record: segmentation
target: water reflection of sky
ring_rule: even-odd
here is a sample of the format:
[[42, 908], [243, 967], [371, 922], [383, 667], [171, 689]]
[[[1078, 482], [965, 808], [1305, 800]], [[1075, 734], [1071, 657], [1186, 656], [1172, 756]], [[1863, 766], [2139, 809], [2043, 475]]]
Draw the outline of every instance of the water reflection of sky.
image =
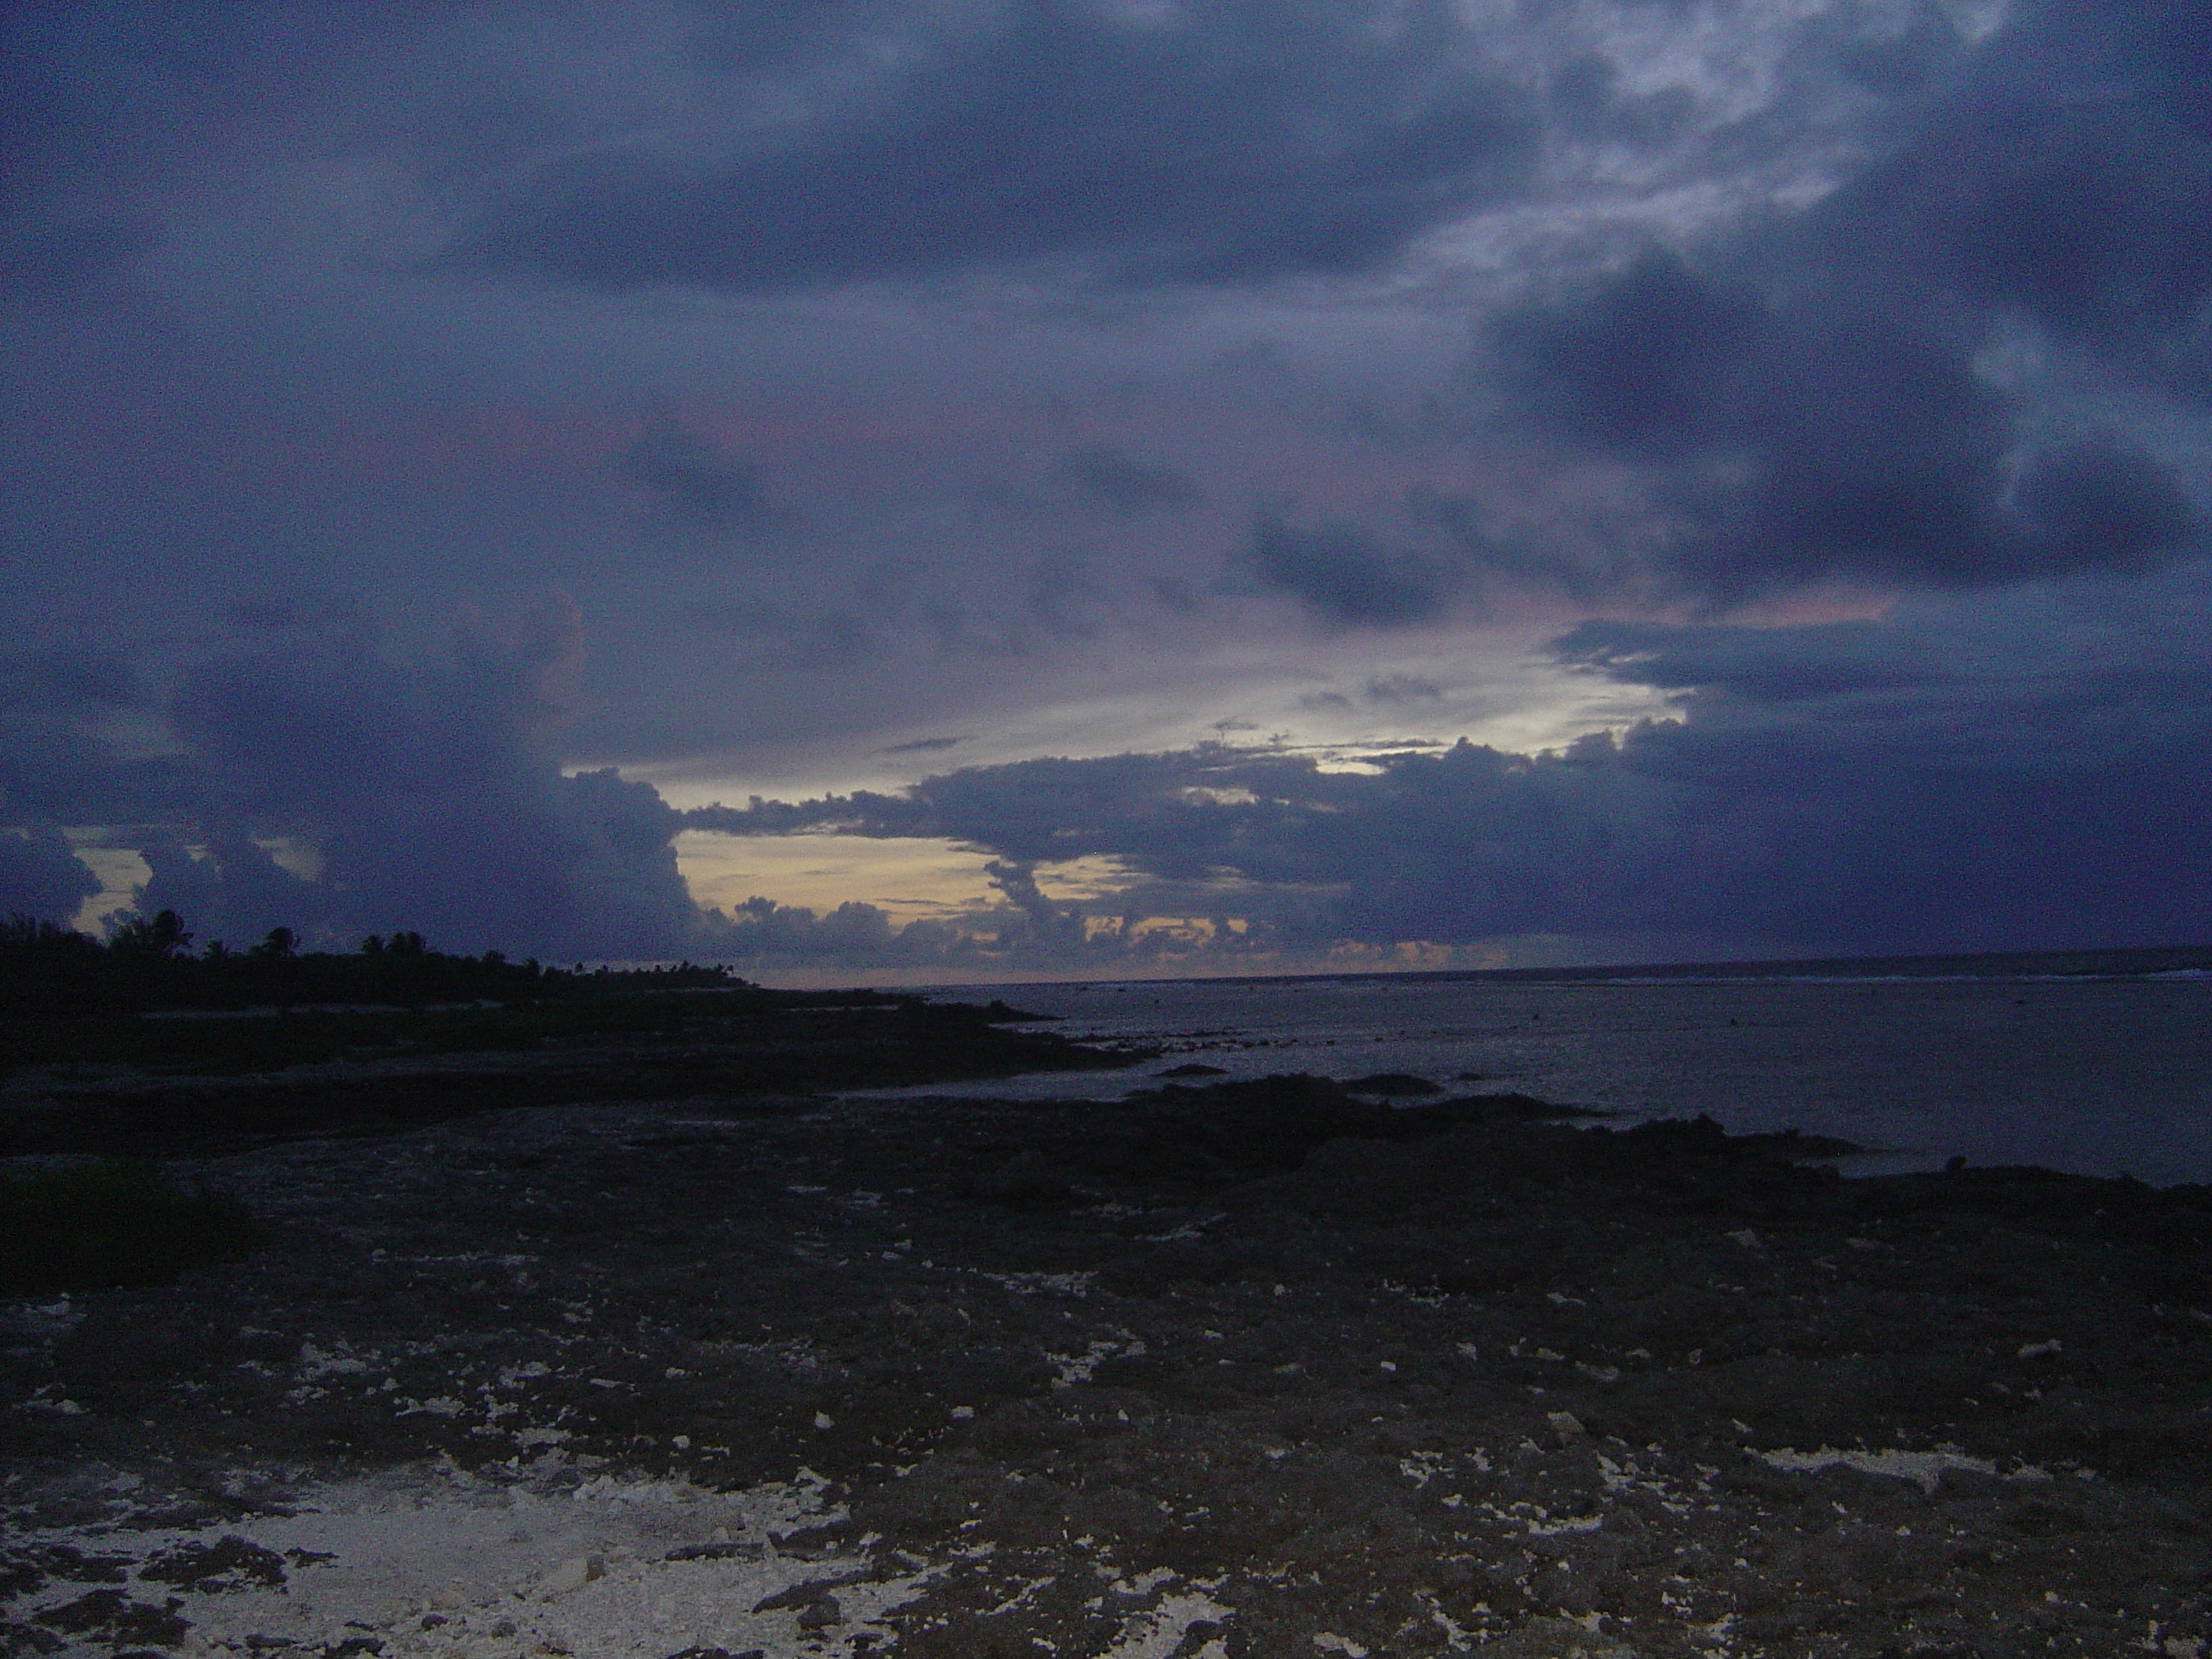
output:
[[1067, 1036], [1163, 1048], [1163, 1057], [1125, 1073], [1049, 1073], [961, 1085], [963, 1092], [997, 1098], [1111, 1098], [1156, 1082], [1166, 1067], [1192, 1061], [1220, 1067], [1232, 1079], [1297, 1071], [1349, 1080], [1382, 1072], [1409, 1072], [1467, 1092], [1511, 1091], [1641, 1118], [1706, 1113], [1736, 1131], [1799, 1127], [1898, 1154], [1850, 1164], [1866, 1170], [1930, 1167], [1957, 1153], [1977, 1164], [2036, 1164], [2088, 1175], [2130, 1174], [2157, 1184], [2212, 1178], [2212, 983], [2183, 980], [1508, 984], [1377, 978], [975, 987], [945, 993], [1064, 1017]]

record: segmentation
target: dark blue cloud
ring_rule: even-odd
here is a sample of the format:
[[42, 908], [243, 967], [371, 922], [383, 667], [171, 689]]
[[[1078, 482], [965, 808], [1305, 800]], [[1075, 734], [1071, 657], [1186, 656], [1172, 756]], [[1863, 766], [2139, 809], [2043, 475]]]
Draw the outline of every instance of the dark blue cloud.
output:
[[0, 828], [0, 916], [23, 915], [43, 920], [65, 920], [75, 914], [82, 902], [100, 890], [101, 884], [73, 850], [57, 826], [36, 822]]
[[[2212, 40], [2202, 0], [2015, 0], [1996, 33], [1968, 39], [1938, 5], [1739, 5], [1697, 62], [1669, 58], [1680, 7], [1033, 0], [939, 6], [871, 0], [319, 7], [85, 3], [0, 9], [0, 249], [16, 638], [143, 645], [15, 653], [0, 664], [0, 866], [26, 903], [65, 912], [89, 880], [60, 826], [143, 848], [149, 902], [176, 902], [204, 933], [427, 931], [441, 944], [568, 954], [738, 949], [761, 961], [1128, 961], [1139, 914], [1242, 917], [1240, 943], [1554, 933], [1764, 939], [1796, 950], [2122, 939], [2203, 929], [2206, 676], [2174, 619], [2205, 634], [2202, 452], [2212, 386]], [[648, 754], [688, 769], [847, 765], [916, 732], [974, 732], [980, 754], [1143, 686], [1146, 718], [1190, 684], [1186, 730], [1335, 683], [1314, 705], [1441, 719], [1430, 684], [1351, 668], [1351, 633], [1442, 624], [1516, 586], [1617, 617], [1566, 631], [1557, 663], [1677, 715], [1549, 756], [1407, 749], [1340, 771], [1295, 754], [1217, 749], [948, 771], [909, 790], [684, 818], [603, 759]], [[901, 929], [866, 906], [703, 918], [675, 874], [673, 835], [683, 825], [952, 837], [993, 860], [997, 896], [972, 917]], [[222, 612], [237, 592], [356, 582], [397, 613], [438, 617], [559, 570], [613, 634], [592, 726], [561, 726], [567, 625], [402, 646], [313, 607]], [[1828, 583], [1923, 597], [1882, 622], [1750, 629], [1717, 621], [1746, 601]], [[1123, 872], [1107, 900], [1054, 899], [1054, 869], [1085, 856]], [[1238, 603], [1282, 598], [1337, 637], [1321, 678], [1277, 606]]]
[[118, 720], [152, 712], [159, 696], [138, 667], [112, 650], [88, 645], [33, 647], [0, 657], [0, 823], [27, 828], [39, 823], [94, 825], [156, 820], [173, 815], [191, 799], [187, 768], [159, 745], [119, 746], [114, 733]]
[[1455, 599], [1463, 574], [1449, 559], [1426, 549], [1386, 541], [1348, 523], [1325, 523], [1310, 527], [1292, 526], [1272, 514], [1261, 514], [1255, 522], [1243, 562], [1261, 584], [1297, 599], [1322, 622], [1339, 627], [1392, 627], [1431, 621]]
[[657, 421], [620, 453], [619, 468], [623, 478], [651, 492], [659, 504], [659, 518], [674, 526], [714, 532], [726, 531], [757, 519], [762, 512], [762, 493], [756, 469], [730, 458], [678, 422]]
[[[373, 629], [342, 609], [264, 605], [219, 645], [155, 676], [100, 653], [28, 653], [0, 670], [13, 703], [0, 720], [0, 907], [63, 918], [99, 885], [59, 838], [55, 824], [120, 825], [150, 866], [139, 908], [179, 909], [204, 937], [249, 939], [281, 923], [322, 943], [410, 927], [451, 948], [601, 957], [655, 957], [702, 948], [709, 927], [678, 876], [672, 842], [680, 821], [651, 787], [605, 769], [564, 774], [548, 749], [580, 647], [574, 613], [556, 605], [511, 629], [469, 627], [411, 659], [390, 652]], [[137, 744], [122, 744], [105, 728], [118, 708], [143, 722]], [[131, 751], [151, 736], [163, 752], [148, 760]], [[289, 846], [306, 874], [271, 853]]]
[[634, 140], [562, 155], [499, 191], [447, 257], [454, 266], [548, 276], [605, 289], [683, 284], [758, 291], [1074, 258], [1123, 282], [1243, 281], [1295, 271], [1361, 270], [1389, 257], [1414, 233], [1523, 179], [1537, 153], [1535, 121], [1521, 96], [1482, 71], [1446, 4], [1319, 7], [1284, 0], [1197, 0], [1151, 22], [1070, 0], [1027, 0], [948, 27], [902, 32], [911, 70], [791, 126]]
[[[605, 957], [658, 957], [698, 943], [701, 918], [678, 872], [672, 843], [678, 819], [653, 788], [605, 770], [564, 775], [544, 746], [580, 643], [574, 611], [554, 606], [514, 631], [463, 630], [443, 653], [411, 664], [395, 660], [359, 637], [300, 629], [196, 665], [173, 696], [171, 723], [197, 763], [202, 814], [227, 893], [232, 884], [224, 842], [235, 848], [246, 835], [293, 837], [311, 848], [322, 868], [313, 882], [288, 888], [245, 857], [237, 870], [257, 894], [276, 894], [292, 911], [271, 917], [307, 932], [362, 933], [410, 927], [453, 947]], [[143, 902], [155, 908], [172, 902], [159, 868]], [[180, 910], [189, 903], [187, 871], [171, 866]]]
[[[1763, 298], [1740, 279], [1700, 274], [1672, 252], [1655, 252], [1579, 295], [1506, 313], [1492, 326], [1493, 369], [1515, 414], [1571, 441], [1644, 468], [1658, 518], [1650, 550], [1660, 584], [1723, 605], [1827, 579], [1936, 587], [1977, 586], [2069, 570], [2150, 568], [2189, 556], [2203, 528], [2170, 466], [2105, 437], [2034, 448], [2021, 426], [2020, 402], [1987, 382], [1974, 364], [1984, 330], [1907, 307], [1904, 289], [1820, 290], [1817, 304]], [[2014, 459], [2027, 447], [2023, 477]]]
[[1860, 621], [1764, 629], [1722, 625], [1698, 626], [1619, 621], [1593, 621], [1580, 624], [1553, 642], [1553, 654], [1562, 662], [1601, 672], [1613, 679], [1670, 690], [1722, 691], [1754, 702], [1786, 703], [1860, 692], [1942, 685], [1956, 678], [1920, 641], [1877, 623]]
[[1753, 292], [1701, 278], [1672, 254], [1654, 250], [1619, 276], [1598, 283], [1577, 300], [1508, 312], [1490, 325], [1498, 378], [1522, 410], [1570, 438], [1638, 459], [1668, 461], [1696, 453], [1723, 439], [1741, 419], [1747, 361], [1764, 347], [1774, 325], [1768, 307]]
[[[2001, 617], [1938, 605], [1886, 621], [1784, 627], [1589, 623], [1556, 643], [1559, 659], [1595, 674], [1678, 693], [1680, 714], [1531, 757], [1462, 743], [1437, 753], [1376, 753], [1364, 772], [1323, 769], [1311, 756], [1224, 748], [969, 769], [927, 779], [905, 792], [690, 812], [694, 827], [746, 835], [828, 828], [867, 836], [950, 837], [1031, 871], [1079, 857], [1117, 860], [1125, 883], [1082, 908], [1094, 916], [1203, 913], [1208, 908], [1251, 921], [1238, 949], [1320, 950], [1334, 939], [1469, 944], [1531, 934], [1639, 943], [1649, 952], [1694, 957], [1722, 948], [1806, 954], [2190, 942], [2212, 932], [2212, 665], [2200, 627], [2212, 617], [2197, 572], [2143, 591], [2110, 578], [2033, 591]], [[2116, 663], [2111, 641], [2133, 629], [2136, 648]]]
[[2051, 563], [2079, 568], [2155, 568], [2198, 538], [2203, 527], [2172, 469], [2106, 440], [2094, 440], [2043, 452], [2027, 467], [2016, 495], [2017, 508], [2051, 554]]
[[[1612, 274], [1553, 281], [1486, 323], [1480, 374], [1506, 432], [1535, 432], [1637, 470], [1650, 499], [1637, 574], [1656, 588], [1719, 606], [1826, 580], [1913, 587], [1978, 586], [2069, 571], [2156, 568], [2202, 549], [2203, 520], [2155, 434], [2089, 433], [1988, 371], [1988, 349], [2025, 330], [2055, 350], [2086, 353], [2112, 381], [2202, 401], [2212, 393], [2212, 125], [2193, 66], [2205, 61], [2203, 7], [2174, 3], [2100, 6], [2054, 0], [2021, 6], [2004, 28], [1968, 52], [1943, 24], [1890, 38], [1873, 65], [1847, 40], [1826, 42], [1843, 71], [1899, 92], [1887, 120], [1869, 127], [1871, 157], [1807, 210], [1765, 216], [1702, 241], [1652, 249]], [[1609, 82], [1587, 68], [1571, 84], [1601, 105]], [[1495, 564], [1497, 550], [1469, 542], [1470, 562]]]
[[1368, 678], [1363, 689], [1366, 700], [1372, 703], [1397, 704], [1437, 701], [1443, 697], [1443, 688], [1432, 680], [1413, 674], [1395, 673]]
[[2117, 6], [2080, 0], [2040, 0], [2023, 5], [1977, 58], [1954, 94], [1935, 104], [1907, 141], [1850, 180], [1814, 214], [1808, 228], [1813, 255], [1845, 268], [1883, 269], [1936, 295], [2020, 308], [2051, 326], [2149, 362], [2202, 327], [2192, 316], [2212, 283], [2212, 104], [2203, 89], [2212, 69], [2203, 7], [2195, 0], [2134, 0]]
[[1175, 469], [1142, 462], [1109, 445], [1090, 445], [1071, 451], [1060, 462], [1058, 471], [1087, 495], [1112, 510], [1126, 514], [1193, 505], [1203, 500], [1203, 493], [1189, 477]]

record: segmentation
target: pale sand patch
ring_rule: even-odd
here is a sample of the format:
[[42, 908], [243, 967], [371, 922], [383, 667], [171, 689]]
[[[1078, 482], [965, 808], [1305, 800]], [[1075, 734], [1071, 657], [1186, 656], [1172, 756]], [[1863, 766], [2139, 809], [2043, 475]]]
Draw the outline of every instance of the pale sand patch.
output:
[[[567, 1495], [546, 1496], [435, 1466], [310, 1490], [291, 1516], [259, 1516], [197, 1531], [58, 1531], [20, 1540], [134, 1557], [130, 1599], [158, 1606], [169, 1601], [192, 1627], [181, 1650], [335, 1650], [364, 1637], [380, 1644], [383, 1655], [494, 1659], [495, 1656], [566, 1653], [580, 1659], [672, 1655], [690, 1647], [760, 1650], [772, 1659], [851, 1653], [857, 1636], [889, 1644], [882, 1616], [910, 1601], [937, 1569], [904, 1556], [876, 1557], [865, 1549], [801, 1556], [780, 1551], [775, 1539], [842, 1518], [809, 1476], [720, 1494], [682, 1482], [598, 1479]], [[234, 1538], [283, 1561], [282, 1585], [234, 1572], [216, 1588], [176, 1587], [140, 1576], [158, 1557]], [[58, 1582], [18, 1605], [27, 1619], [83, 1594], [83, 1583]], [[831, 1609], [804, 1589], [817, 1583], [836, 1600]]]
[[[682, 1480], [628, 1480], [606, 1474], [557, 1495], [479, 1479], [445, 1463], [311, 1488], [296, 1495], [295, 1513], [263, 1515], [195, 1530], [88, 1527], [26, 1533], [10, 1541], [25, 1549], [57, 1545], [91, 1558], [126, 1558], [125, 1605], [177, 1614], [191, 1626], [174, 1650], [185, 1656], [264, 1653], [390, 1659], [663, 1659], [705, 1649], [771, 1659], [848, 1659], [896, 1647], [888, 1617], [914, 1602], [949, 1568], [993, 1552], [983, 1543], [932, 1562], [903, 1552], [875, 1550], [873, 1535], [819, 1550], [802, 1535], [846, 1518], [813, 1473], [733, 1492], [714, 1492]], [[1178, 1575], [1164, 1570], [1128, 1589], [1133, 1603], [1109, 1652], [1118, 1659], [1157, 1659], [1182, 1649], [1194, 1623], [1231, 1620], [1234, 1611], [1206, 1594], [1218, 1580], [1177, 1591]], [[63, 1577], [21, 1599], [11, 1611], [26, 1622], [87, 1595], [89, 1581]], [[230, 1570], [180, 1586], [174, 1564], [198, 1550]], [[57, 1650], [57, 1659], [109, 1654], [114, 1638], [92, 1630]], [[1222, 1659], [1221, 1644], [1209, 1641], [1199, 1652]]]

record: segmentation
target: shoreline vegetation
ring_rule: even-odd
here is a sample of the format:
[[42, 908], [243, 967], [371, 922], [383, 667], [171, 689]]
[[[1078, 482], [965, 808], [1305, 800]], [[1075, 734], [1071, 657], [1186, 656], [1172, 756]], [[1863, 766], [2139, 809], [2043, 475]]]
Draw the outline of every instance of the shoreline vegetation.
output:
[[[892, 994], [767, 992], [710, 968], [587, 975], [487, 958], [183, 957], [171, 948], [112, 958], [19, 926], [6, 945], [112, 976], [91, 1006], [8, 975], [0, 1251], [15, 1251], [0, 1316], [0, 1654], [277, 1652], [318, 1659], [702, 1659], [1156, 1654], [1188, 1659], [1478, 1652], [1502, 1659], [1988, 1659], [2030, 1652], [2203, 1659], [2212, 1601], [2212, 1190], [1995, 1168], [1842, 1180], [1839, 1142], [1674, 1121], [1619, 1127], [1522, 1095], [1461, 1095], [1413, 1076], [1231, 1081], [1026, 1028], [1023, 1014]], [[1073, 1066], [1121, 1073], [1094, 1101], [989, 1102], [960, 1096], [959, 1079]], [[216, 1012], [289, 1005], [268, 1018], [147, 1018], [179, 984]], [[929, 1097], [848, 1097], [889, 1083], [944, 1085]], [[88, 1268], [97, 1220], [128, 1248]]]
[[20, 1016], [198, 1012], [215, 1012], [321, 1006], [412, 1008], [507, 1000], [533, 1001], [573, 1000], [620, 993], [709, 988], [758, 989], [720, 967], [690, 963], [622, 969], [513, 962], [497, 950], [471, 957], [433, 950], [419, 933], [370, 935], [355, 952], [303, 951], [294, 931], [278, 926], [252, 948], [235, 950], [213, 940], [197, 956], [190, 951], [194, 937], [176, 911], [123, 922], [105, 944], [81, 932], [18, 915], [0, 924], [0, 1015]]
[[81, 933], [18, 918], [0, 930], [0, 1157], [70, 1152], [139, 1158], [309, 1133], [370, 1133], [501, 1108], [604, 1097], [614, 1079], [628, 1098], [876, 1087], [1133, 1064], [1148, 1052], [1109, 1053], [1030, 1028], [1041, 1020], [1004, 1005], [933, 1004], [915, 993], [768, 990], [713, 965], [584, 969], [439, 953], [411, 933], [369, 939], [357, 954], [304, 953], [281, 927], [252, 951], [187, 954], [191, 935], [173, 912], [126, 926], [105, 947]]

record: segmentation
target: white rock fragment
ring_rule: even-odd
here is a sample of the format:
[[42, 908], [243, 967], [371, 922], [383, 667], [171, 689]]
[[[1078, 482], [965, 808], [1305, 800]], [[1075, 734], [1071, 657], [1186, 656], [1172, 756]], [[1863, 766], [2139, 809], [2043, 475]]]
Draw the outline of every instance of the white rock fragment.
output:
[[1587, 1432], [1577, 1418], [1570, 1413], [1563, 1411], [1547, 1413], [1547, 1422], [1563, 1443], [1581, 1437]]
[[[1115, 1643], [1100, 1659], [1165, 1659], [1185, 1651], [1192, 1626], [1202, 1623], [1221, 1624], [1233, 1616], [1233, 1610], [1202, 1593], [1188, 1592], [1166, 1595], [1150, 1613], [1137, 1614], [1127, 1622]], [[1199, 1655], [1226, 1653], [1219, 1642], [1209, 1641], [1199, 1650]]]
[[1839, 1465], [1870, 1474], [1913, 1480], [1932, 1495], [1944, 1471], [1954, 1469], [1985, 1474], [1996, 1474], [1994, 1463], [1952, 1450], [1919, 1452], [1894, 1449], [1874, 1451], [1825, 1448], [1805, 1453], [1785, 1448], [1754, 1454], [1773, 1468], [1798, 1472], [1813, 1472]]
[[813, 1425], [817, 1431], [826, 1431], [835, 1427], [835, 1419], [824, 1412], [818, 1411], [814, 1414]]
[[2051, 1339], [2046, 1340], [2021, 1346], [2017, 1352], [2017, 1358], [2027, 1359], [2063, 1352], [2063, 1344], [2058, 1339]]
[[1762, 1241], [1754, 1230], [1747, 1228], [1729, 1231], [1726, 1236], [1740, 1246], [1747, 1249], [1756, 1249], [1763, 1248]]
[[605, 1575], [605, 1560], [599, 1556], [572, 1557], [562, 1561], [546, 1576], [538, 1587], [540, 1598], [550, 1601], [572, 1594]]
[[1349, 1659], [1366, 1659], [1369, 1650], [1365, 1646], [1331, 1632], [1322, 1632], [1311, 1638], [1314, 1646], [1322, 1651], [1344, 1655]]
[[1602, 1529], [1604, 1517], [1600, 1513], [1583, 1516], [1564, 1517], [1555, 1520], [1531, 1518], [1525, 1522], [1528, 1534], [1533, 1536], [1558, 1536], [1562, 1534], [1593, 1533]]
[[1042, 1357], [1054, 1363], [1056, 1368], [1052, 1387], [1063, 1389], [1091, 1380], [1099, 1364], [1112, 1357], [1138, 1358], [1148, 1352], [1144, 1340], [1123, 1331], [1115, 1339], [1095, 1340], [1089, 1344], [1085, 1353], [1079, 1356], [1048, 1352]]

